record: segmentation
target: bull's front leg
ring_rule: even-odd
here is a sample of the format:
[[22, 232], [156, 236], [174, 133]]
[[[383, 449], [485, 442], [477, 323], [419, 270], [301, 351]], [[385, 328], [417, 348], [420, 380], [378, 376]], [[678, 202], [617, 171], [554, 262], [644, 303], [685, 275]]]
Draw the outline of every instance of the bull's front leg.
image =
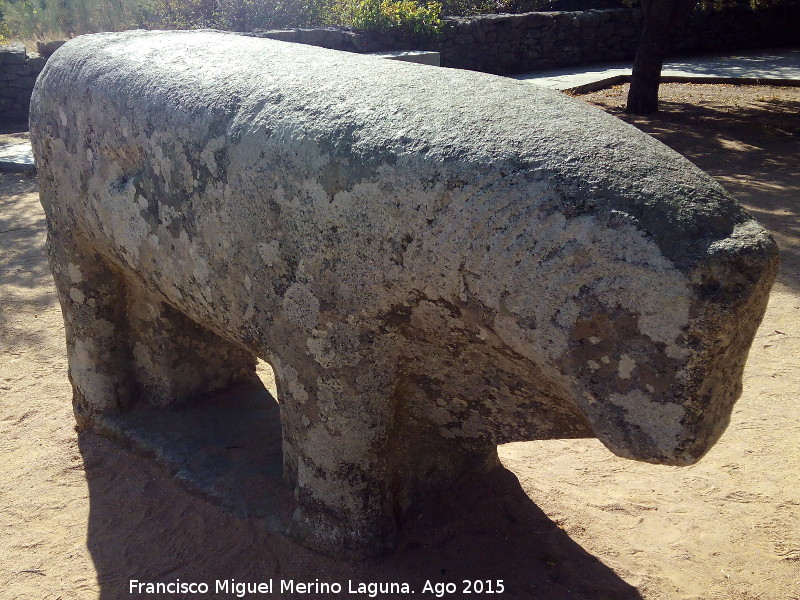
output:
[[305, 545], [324, 553], [354, 559], [381, 554], [392, 548], [395, 542], [396, 526], [387, 454], [392, 435], [391, 382], [376, 382], [372, 390], [359, 390], [357, 382], [345, 373], [314, 369], [313, 361], [305, 365], [285, 365], [277, 361], [275, 365], [283, 435], [284, 476], [294, 488], [297, 504], [289, 533]]
[[393, 549], [403, 517], [414, 508], [428, 503], [465, 475], [488, 472], [499, 466], [495, 443], [470, 443], [442, 436], [434, 424], [419, 418], [418, 403], [435, 403], [439, 399], [430, 397], [417, 386], [413, 375], [398, 372], [394, 362], [365, 364], [349, 370], [314, 370], [314, 364], [288, 366], [276, 360], [275, 365], [282, 419], [285, 478], [294, 486], [297, 508], [293, 516], [290, 533], [304, 544], [326, 554], [358, 559], [381, 555]]

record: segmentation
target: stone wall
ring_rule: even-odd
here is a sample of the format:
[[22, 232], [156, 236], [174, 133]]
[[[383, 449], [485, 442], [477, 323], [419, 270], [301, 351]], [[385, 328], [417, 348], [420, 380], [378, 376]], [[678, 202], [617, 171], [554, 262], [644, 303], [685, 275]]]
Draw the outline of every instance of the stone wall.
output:
[[440, 48], [442, 65], [494, 73], [511, 73], [549, 69], [558, 67], [619, 60], [634, 56], [642, 19], [640, 10], [617, 9], [573, 12], [551, 12], [491, 15], [446, 19]]
[[428, 36], [402, 33], [370, 31], [356, 31], [333, 27], [321, 27], [317, 28], [301, 28], [281, 30], [260, 30], [253, 32], [242, 32], [244, 36], [267, 38], [356, 53], [369, 53], [391, 51], [414, 50], [432, 50], [437, 51], [441, 42]]
[[[446, 19], [440, 47], [442, 66], [461, 68], [502, 74], [524, 72], [594, 63], [630, 60], [634, 57], [641, 30], [642, 17], [639, 9], [613, 9], [570, 12], [542, 12], [513, 15], [487, 15]], [[675, 53], [694, 53], [736, 51], [800, 44], [800, 3], [787, 3], [768, 10], [753, 11], [746, 7], [735, 7], [719, 12], [695, 11], [680, 32], [675, 45]]]
[[9, 123], [26, 121], [28, 117], [29, 103], [34, 84], [38, 75], [44, 67], [46, 59], [38, 54], [34, 53], [27, 53], [24, 45], [20, 43], [14, 43], [0, 46], [0, 123]]

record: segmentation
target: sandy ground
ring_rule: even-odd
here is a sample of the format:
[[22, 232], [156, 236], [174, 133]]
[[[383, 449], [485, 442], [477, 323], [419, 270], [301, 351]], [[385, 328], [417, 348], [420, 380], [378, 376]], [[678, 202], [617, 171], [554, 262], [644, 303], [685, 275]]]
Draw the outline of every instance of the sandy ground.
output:
[[[320, 556], [265, 531], [258, 522], [233, 518], [185, 491], [150, 460], [135, 455], [90, 432], [78, 436], [73, 428], [61, 316], [44, 253], [45, 224], [33, 178], [0, 174], [0, 578], [0, 599], [43, 600], [191, 597], [178, 595], [129, 595], [129, 580], [201, 582], [236, 581], [304, 580], [342, 583], [342, 594], [253, 595], [249, 598], [367, 598], [370, 594], [348, 595], [348, 582], [406, 582], [421, 597], [425, 583], [457, 582], [457, 592], [446, 597], [464, 597], [461, 579], [503, 580], [505, 592], [486, 597], [606, 600], [800, 600], [800, 371], [800, 111], [800, 89], [665, 85], [665, 112], [655, 118], [637, 119], [638, 125], [691, 158], [728, 188], [776, 235], [783, 253], [781, 272], [750, 356], [742, 395], [725, 436], [700, 464], [683, 468], [651, 466], [614, 457], [596, 440], [535, 442], [506, 445], [500, 451], [506, 470], [489, 480], [467, 481], [431, 511], [412, 520], [395, 555], [377, 563], [350, 565]], [[614, 111], [624, 98], [624, 87], [585, 97]], [[236, 598], [235, 594], [210, 594], [196, 597]]]

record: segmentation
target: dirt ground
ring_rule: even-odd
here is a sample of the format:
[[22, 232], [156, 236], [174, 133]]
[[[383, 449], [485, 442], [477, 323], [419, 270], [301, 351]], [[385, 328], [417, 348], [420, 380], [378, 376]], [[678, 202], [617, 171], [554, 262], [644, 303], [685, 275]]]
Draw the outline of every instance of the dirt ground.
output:
[[[43, 600], [193, 597], [177, 595], [129, 595], [129, 580], [208, 582], [213, 592], [215, 580], [262, 582], [284, 579], [342, 583], [342, 594], [305, 594], [309, 598], [370, 597], [348, 593], [348, 583], [407, 582], [422, 598], [425, 583], [457, 582], [457, 592], [444, 597], [464, 597], [461, 579], [501, 580], [506, 592], [491, 597], [572, 600], [800, 600], [800, 283], [800, 89], [670, 84], [662, 90], [664, 113], [633, 122], [691, 159], [721, 182], [774, 234], [782, 250], [782, 266], [745, 372], [744, 391], [725, 436], [697, 466], [680, 468], [649, 465], [616, 458], [596, 440], [514, 443], [500, 448], [506, 470], [487, 480], [465, 482], [438, 506], [409, 523], [396, 554], [380, 562], [352, 565], [323, 557], [267, 532], [256, 521], [233, 518], [185, 491], [157, 465], [89, 432], [78, 436], [73, 429], [61, 316], [44, 252], [45, 225], [34, 178], [0, 174], [0, 559], [0, 599]], [[582, 97], [617, 113], [627, 90], [622, 86]], [[235, 593], [210, 593], [204, 598], [236, 598]], [[302, 597], [276, 593], [248, 598]]]

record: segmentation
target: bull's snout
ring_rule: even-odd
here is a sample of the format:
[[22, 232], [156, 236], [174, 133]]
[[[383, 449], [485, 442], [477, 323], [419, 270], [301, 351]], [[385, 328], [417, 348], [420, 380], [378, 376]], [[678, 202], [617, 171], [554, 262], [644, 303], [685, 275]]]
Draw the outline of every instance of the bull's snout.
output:
[[737, 226], [728, 238], [708, 244], [685, 278], [685, 284], [668, 296], [660, 310], [648, 312], [603, 305], [595, 299], [585, 301], [575, 323], [564, 370], [572, 375], [577, 403], [598, 438], [616, 455], [647, 462], [672, 465], [693, 465], [716, 443], [729, 423], [732, 409], [742, 390], [742, 375], [750, 346], [766, 309], [769, 291], [777, 272], [778, 258], [776, 243], [752, 221]]

